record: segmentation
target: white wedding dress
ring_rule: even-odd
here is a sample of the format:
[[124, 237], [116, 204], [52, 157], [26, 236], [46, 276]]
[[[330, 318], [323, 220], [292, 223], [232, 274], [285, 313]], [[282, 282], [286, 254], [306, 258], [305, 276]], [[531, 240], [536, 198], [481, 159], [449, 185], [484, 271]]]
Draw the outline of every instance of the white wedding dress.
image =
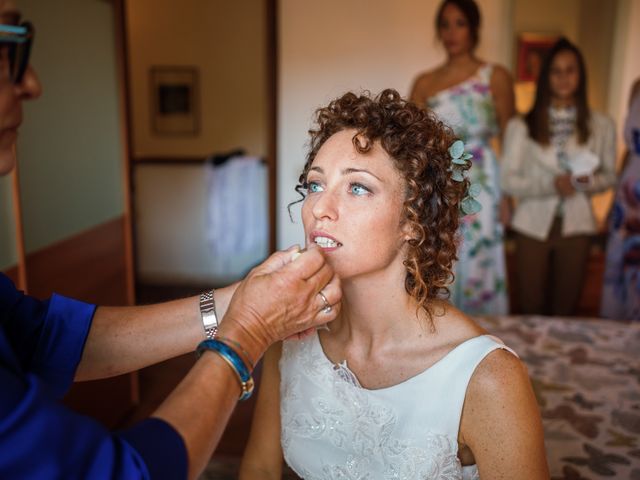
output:
[[286, 463], [304, 480], [415, 480], [466, 480], [479, 479], [476, 465], [461, 467], [457, 454], [457, 437], [467, 385], [475, 369], [485, 356], [496, 349], [509, 349], [488, 334], [464, 341], [427, 370], [395, 386], [373, 390], [363, 388], [345, 364], [335, 365], [324, 355], [317, 333], [301, 341], [285, 341], [280, 362], [281, 382], [281, 443]]

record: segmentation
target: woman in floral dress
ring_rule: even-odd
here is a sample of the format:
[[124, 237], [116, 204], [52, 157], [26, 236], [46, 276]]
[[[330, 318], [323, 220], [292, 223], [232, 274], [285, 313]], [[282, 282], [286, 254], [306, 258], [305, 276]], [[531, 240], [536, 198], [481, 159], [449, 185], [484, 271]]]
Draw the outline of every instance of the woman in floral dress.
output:
[[421, 74], [414, 83], [411, 95], [412, 102], [433, 109], [465, 142], [468, 150], [473, 156], [473, 166], [470, 172], [470, 181], [482, 187], [478, 199], [483, 209], [477, 214], [464, 216], [461, 227], [461, 242], [451, 295], [451, 302], [467, 314], [505, 314], [509, 312], [503, 238], [503, 225], [509, 221], [510, 212], [508, 199], [502, 198], [499, 186], [500, 173], [495, 153], [489, 144], [493, 137], [499, 136], [507, 122], [514, 115], [514, 100], [512, 78], [505, 68], [487, 63], [475, 56], [480, 18], [478, 7], [473, 0], [444, 0], [435, 19], [439, 38], [446, 50], [448, 57], [445, 63], [434, 70]]
[[640, 321], [640, 79], [638, 79], [632, 89], [628, 114], [624, 133], [628, 151], [625, 168], [620, 181], [609, 221], [610, 236], [608, 241], [601, 309], [601, 315], [608, 318]]

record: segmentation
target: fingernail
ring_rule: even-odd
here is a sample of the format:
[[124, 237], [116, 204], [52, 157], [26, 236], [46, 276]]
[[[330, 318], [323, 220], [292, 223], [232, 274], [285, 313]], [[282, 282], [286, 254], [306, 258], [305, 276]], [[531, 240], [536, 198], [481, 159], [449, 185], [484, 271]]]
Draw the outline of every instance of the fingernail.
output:
[[306, 251], [306, 248], [303, 248], [293, 253], [291, 257], [291, 261], [293, 261], [295, 260]]

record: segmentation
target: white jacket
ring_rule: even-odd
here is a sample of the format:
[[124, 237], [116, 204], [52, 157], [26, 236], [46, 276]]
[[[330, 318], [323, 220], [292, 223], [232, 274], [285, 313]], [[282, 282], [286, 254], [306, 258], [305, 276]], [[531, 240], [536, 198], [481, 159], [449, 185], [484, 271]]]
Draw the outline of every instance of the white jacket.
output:
[[[503, 143], [501, 185], [503, 191], [516, 199], [517, 203], [511, 226], [516, 231], [543, 241], [547, 240], [560, 199], [554, 185], [555, 176], [567, 173], [558, 165], [557, 150], [553, 145], [543, 146], [533, 140], [529, 135], [527, 125], [521, 117], [513, 117], [506, 127]], [[615, 125], [611, 119], [596, 112], [591, 112], [591, 134], [586, 144], [580, 145], [575, 134], [567, 141], [566, 148], [567, 155], [571, 157], [577, 154], [583, 149], [587, 149], [597, 156], [599, 163], [594, 173], [593, 181], [587, 189], [564, 199], [562, 232], [563, 236], [579, 234], [591, 234], [596, 232], [596, 222], [592, 210], [591, 195], [606, 190], [614, 185], [616, 178], [615, 166], [616, 148]]]

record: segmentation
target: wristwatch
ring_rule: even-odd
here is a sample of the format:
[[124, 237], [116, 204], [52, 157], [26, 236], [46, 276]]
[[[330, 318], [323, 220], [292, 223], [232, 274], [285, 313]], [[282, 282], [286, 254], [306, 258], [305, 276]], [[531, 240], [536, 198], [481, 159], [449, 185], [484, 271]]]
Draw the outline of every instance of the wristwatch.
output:
[[218, 321], [215, 308], [214, 289], [200, 294], [200, 308], [205, 335], [207, 339], [214, 339], [218, 330]]

